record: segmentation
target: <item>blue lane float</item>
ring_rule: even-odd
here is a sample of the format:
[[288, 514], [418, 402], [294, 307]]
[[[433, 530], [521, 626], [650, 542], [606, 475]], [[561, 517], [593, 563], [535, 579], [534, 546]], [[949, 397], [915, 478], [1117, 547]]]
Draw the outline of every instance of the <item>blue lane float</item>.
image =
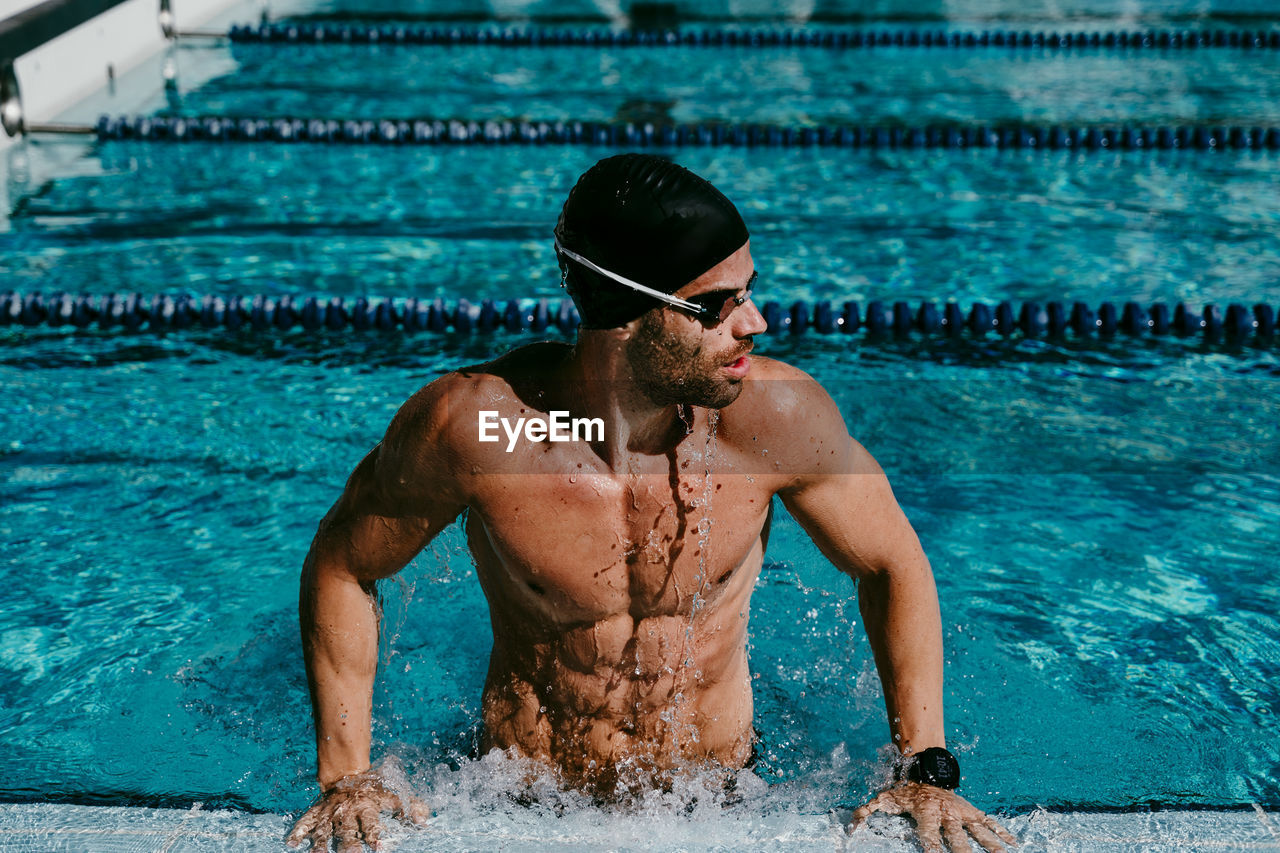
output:
[[[131, 294], [84, 295], [7, 292], [0, 294], [0, 326], [95, 328], [128, 332], [194, 329], [344, 331], [457, 333], [574, 333], [579, 323], [579, 314], [570, 300], [526, 299], [445, 302], [442, 298], [426, 299], [353, 298], [311, 296]], [[1270, 344], [1276, 340], [1277, 310], [1266, 303], [1203, 306], [1198, 312], [1184, 303], [1144, 305], [1131, 300], [1118, 307], [1107, 301], [1095, 308], [1082, 302], [973, 303], [966, 312], [959, 303], [825, 301], [797, 301], [788, 306], [770, 300], [759, 307], [772, 335], [860, 335], [871, 338], [919, 336], [934, 337], [1112, 338], [1118, 336], [1172, 336]]]
[[1280, 150], [1280, 127], [1205, 125], [1158, 126], [966, 125], [886, 126], [882, 125], [786, 126], [716, 122], [673, 124], [631, 122], [420, 119], [360, 119], [149, 116], [103, 116], [93, 126], [98, 139], [181, 142], [229, 142], [457, 146], [480, 145], [575, 145], [636, 148], [733, 147], [766, 148], [923, 149], [1076, 150]]
[[410, 45], [486, 45], [500, 47], [711, 47], [860, 49], [890, 47], [903, 48], [1047, 48], [1059, 50], [1087, 48], [1181, 50], [1224, 48], [1267, 50], [1280, 49], [1280, 30], [1232, 30], [1164, 29], [1093, 31], [965, 30], [921, 29], [702, 28], [652, 29], [477, 27], [284, 21], [253, 26], [233, 26], [226, 36], [235, 43]]

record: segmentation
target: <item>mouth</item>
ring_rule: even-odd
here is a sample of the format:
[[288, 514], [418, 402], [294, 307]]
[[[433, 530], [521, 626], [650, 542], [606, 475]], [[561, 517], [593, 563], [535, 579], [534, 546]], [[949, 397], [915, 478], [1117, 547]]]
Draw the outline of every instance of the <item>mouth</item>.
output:
[[747, 374], [750, 368], [750, 359], [749, 357], [750, 349], [747, 349], [735, 359], [725, 364], [723, 368], [731, 377], [741, 379]]

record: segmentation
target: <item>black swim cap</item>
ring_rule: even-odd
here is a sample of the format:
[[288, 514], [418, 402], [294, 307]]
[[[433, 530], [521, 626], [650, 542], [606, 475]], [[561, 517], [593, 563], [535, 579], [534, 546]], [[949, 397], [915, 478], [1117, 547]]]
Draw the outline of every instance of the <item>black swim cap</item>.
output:
[[[729, 257], [747, 242], [749, 234], [736, 206], [706, 180], [660, 156], [632, 153], [603, 159], [581, 176], [565, 202], [554, 233], [562, 246], [608, 271], [665, 293], [673, 293]], [[560, 254], [559, 261], [566, 274], [565, 284], [577, 307], [585, 328], [614, 328], [635, 319], [658, 304], [653, 298], [607, 278]]]

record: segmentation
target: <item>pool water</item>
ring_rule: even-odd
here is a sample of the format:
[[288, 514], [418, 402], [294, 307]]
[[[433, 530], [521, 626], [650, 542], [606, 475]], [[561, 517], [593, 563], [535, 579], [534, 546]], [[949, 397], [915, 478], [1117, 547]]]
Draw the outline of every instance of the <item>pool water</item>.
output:
[[[884, 465], [934, 564], [944, 615], [948, 741], [965, 767], [964, 793], [984, 810], [1280, 807], [1280, 579], [1280, 359], [1275, 348], [1166, 340], [944, 341], [763, 337], [758, 351], [802, 365], [833, 393], [852, 431]], [[296, 813], [311, 800], [314, 751], [296, 623], [297, 574], [316, 524], [405, 397], [452, 367], [500, 353], [529, 337], [191, 332], [158, 335], [0, 328], [0, 712], [0, 800], [189, 806], [192, 802]], [[407, 149], [39, 140], [4, 152], [8, 209], [0, 220], [0, 287], [32, 291], [560, 298], [549, 230], [571, 183], [604, 148]], [[856, 152], [724, 150], [674, 152], [738, 202], [752, 231], [762, 299], [1017, 300], [1280, 302], [1280, 158], [1273, 153]], [[189, 114], [609, 117], [624, 109], [665, 109], [681, 120], [716, 116], [793, 123], [874, 115], [878, 118], [1275, 122], [1277, 70], [1270, 54], [1050, 55], [697, 51], [602, 56], [587, 50], [491, 51], [221, 45], [180, 47], [173, 87], [136, 74], [77, 113], [113, 112], [117, 103]], [[849, 579], [834, 571], [782, 513], [756, 593], [750, 639], [762, 757], [741, 803], [725, 809], [700, 778], [634, 808], [694, 816], [713, 825], [764, 812], [817, 813], [867, 797], [884, 778], [877, 752], [888, 740], [882, 700]], [[522, 775], [518, 762], [469, 760], [489, 642], [484, 601], [456, 526], [383, 587], [386, 623], [375, 715], [375, 754], [385, 754], [439, 805], [520, 821], [593, 820], [594, 806], [547, 789], [531, 812], [504, 794]]]

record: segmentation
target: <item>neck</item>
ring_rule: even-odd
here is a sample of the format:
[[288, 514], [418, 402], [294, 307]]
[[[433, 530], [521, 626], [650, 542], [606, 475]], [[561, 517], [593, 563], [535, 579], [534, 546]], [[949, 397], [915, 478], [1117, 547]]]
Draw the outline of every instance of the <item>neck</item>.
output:
[[693, 418], [692, 406], [655, 403], [639, 390], [626, 354], [627, 335], [614, 330], [580, 330], [577, 342], [561, 369], [562, 394], [573, 402], [573, 415], [602, 419], [605, 425], [603, 442], [593, 442], [593, 448], [605, 463], [616, 470], [632, 454], [656, 455], [668, 452], [687, 434]]

